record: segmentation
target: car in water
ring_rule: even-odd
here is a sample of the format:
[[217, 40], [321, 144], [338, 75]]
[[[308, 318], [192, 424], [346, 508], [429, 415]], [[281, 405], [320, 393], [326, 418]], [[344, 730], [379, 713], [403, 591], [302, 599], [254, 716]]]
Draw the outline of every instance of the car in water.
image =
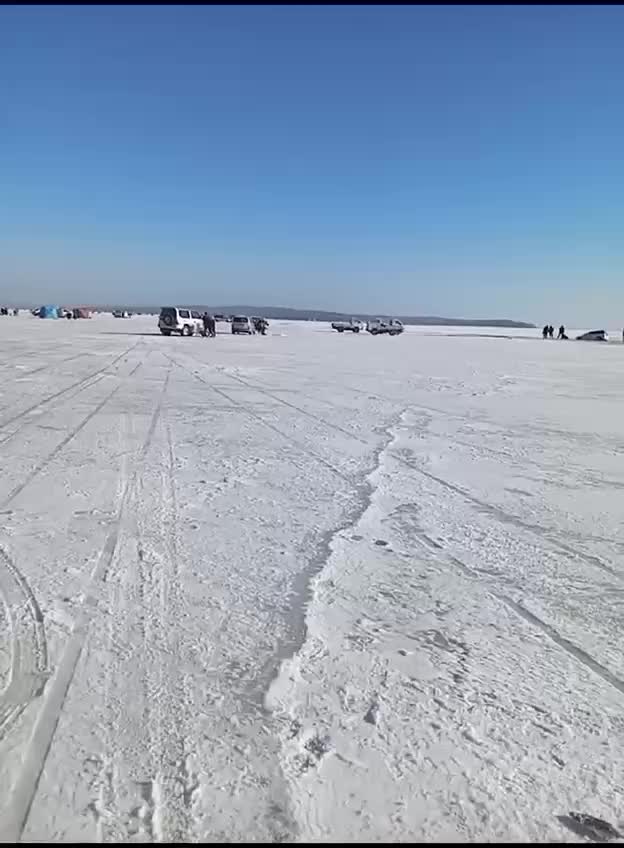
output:
[[162, 307], [160, 314], [158, 324], [161, 333], [166, 336], [174, 334], [178, 334], [182, 336], [192, 336], [198, 334], [203, 326], [201, 314], [197, 311], [182, 307]]
[[377, 319], [368, 322], [367, 327], [368, 332], [373, 335], [385, 334], [395, 336], [404, 332], [404, 325], [399, 319]]
[[588, 341], [608, 342], [608, 333], [604, 330], [593, 330], [577, 336], [577, 340]]
[[232, 316], [231, 323], [231, 330], [232, 334], [243, 334], [252, 335], [256, 333], [256, 329], [254, 323], [250, 317], [237, 315], [239, 316]]

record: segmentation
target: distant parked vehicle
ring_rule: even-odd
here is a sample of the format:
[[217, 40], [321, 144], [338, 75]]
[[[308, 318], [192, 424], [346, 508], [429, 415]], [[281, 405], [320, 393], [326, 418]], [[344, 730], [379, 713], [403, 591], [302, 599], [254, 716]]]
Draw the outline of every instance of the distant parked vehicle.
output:
[[114, 318], [129, 318], [131, 317], [131, 313], [130, 313], [126, 310], [114, 310], [112, 314]]
[[593, 330], [595, 331], [590, 331], [579, 336], [577, 336], [577, 340], [587, 341], [591, 341], [608, 342], [608, 333], [604, 330]]
[[242, 334], [253, 335], [256, 331], [253, 321], [247, 316], [232, 316], [231, 330], [232, 334]]
[[339, 333], [348, 332], [358, 333], [366, 327], [362, 322], [354, 318], [349, 321], [338, 321], [332, 322], [331, 327]]
[[399, 319], [377, 319], [368, 322], [367, 327], [368, 332], [373, 335], [386, 334], [393, 336], [398, 335], [404, 332], [404, 325]]
[[173, 334], [178, 334], [182, 336], [192, 336], [198, 334], [203, 327], [202, 319], [199, 312], [187, 308], [171, 307], [163, 307], [161, 310], [158, 325], [161, 333], [166, 336]]

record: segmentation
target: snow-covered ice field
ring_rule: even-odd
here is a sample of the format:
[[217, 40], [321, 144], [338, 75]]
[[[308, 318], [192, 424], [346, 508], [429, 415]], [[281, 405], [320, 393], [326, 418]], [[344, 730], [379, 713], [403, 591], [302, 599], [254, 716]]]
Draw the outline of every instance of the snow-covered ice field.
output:
[[401, 338], [337, 335], [323, 325], [273, 322], [268, 337], [234, 337], [167, 339], [155, 333], [156, 318], [43, 321], [26, 317], [0, 319], [0, 832], [2, 840], [169, 841], [583, 840], [570, 812], [598, 816], [620, 831], [624, 825], [624, 345], [542, 341], [537, 331], [474, 330], [520, 338], [471, 337], [466, 329], [410, 328]]

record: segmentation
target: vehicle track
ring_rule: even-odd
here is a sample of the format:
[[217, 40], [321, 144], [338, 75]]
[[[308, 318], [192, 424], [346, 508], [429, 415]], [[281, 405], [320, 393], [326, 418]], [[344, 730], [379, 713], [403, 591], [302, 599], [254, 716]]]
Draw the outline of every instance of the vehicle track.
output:
[[24, 371], [20, 373], [21, 378], [46, 371], [50, 371], [76, 359], [84, 357], [93, 356], [94, 354], [82, 352], [50, 363], [48, 363], [28, 371]]
[[11, 659], [8, 685], [0, 694], [0, 741], [6, 736], [21, 713], [31, 701], [41, 693], [47, 677], [48, 667], [47, 646], [42, 612], [25, 577], [5, 550], [0, 547], [0, 597], [6, 609], [9, 632]]
[[229, 395], [222, 389], [215, 386], [195, 372], [173, 359], [167, 354], [163, 354], [176, 366], [189, 374], [233, 405], [241, 406], [247, 415], [275, 433], [294, 446], [302, 453], [309, 457], [346, 482], [351, 486], [357, 487], [361, 484], [354, 476], [344, 472], [315, 452], [276, 426], [266, 420], [247, 406], [239, 404], [237, 400]]
[[624, 581], [624, 574], [620, 572], [597, 557], [578, 550], [551, 535], [548, 529], [525, 521], [511, 514], [496, 506], [481, 500], [465, 489], [426, 470], [400, 453], [394, 451], [390, 455], [395, 460], [460, 497], [480, 512], [491, 516], [500, 522], [525, 531], [563, 553], [567, 557], [577, 558], [594, 567], [598, 568], [621, 581]]
[[64, 345], [54, 344], [50, 346], [38, 347], [34, 351], [31, 342], [27, 342], [19, 349], [12, 347], [13, 354], [10, 358], [4, 359], [0, 363], [0, 368], [7, 370], [13, 367], [16, 362], [22, 363], [25, 357], [27, 359], [38, 357], [45, 357], [51, 353], [59, 350], [59, 347], [69, 347], [69, 345]]
[[556, 630], [518, 602], [503, 594], [490, 593], [496, 598], [503, 603], [524, 621], [540, 630], [553, 642], [565, 651], [575, 660], [603, 679], [607, 683], [615, 688], [620, 694], [624, 694], [624, 682], [589, 654], [566, 638], [560, 635]]
[[[13, 488], [9, 494], [0, 502], [0, 510], [5, 509], [61, 452], [88, 424], [118, 392], [124, 383], [121, 383], [105, 396], [88, 415], [83, 418], [79, 424], [75, 427], [58, 443], [50, 454], [38, 463], [22, 482]], [[133, 376], [143, 363], [140, 361], [124, 379], [128, 379]]]
[[[198, 783], [189, 765], [190, 755], [184, 733], [182, 705], [189, 699], [179, 668], [180, 652], [179, 632], [183, 605], [180, 595], [177, 543], [177, 500], [173, 475], [174, 457], [173, 444], [168, 426], [164, 428], [163, 462], [159, 464], [158, 506], [155, 512], [146, 513], [143, 507], [145, 486], [153, 493], [152, 478], [146, 475], [154, 466], [147, 461], [152, 454], [154, 438], [162, 424], [162, 413], [172, 369], [171, 362], [130, 483], [123, 524], [129, 526], [129, 536], [136, 545], [136, 554], [125, 564], [116, 590], [115, 613], [109, 636], [111, 655], [116, 658], [109, 669], [105, 696], [108, 731], [108, 754], [101, 767], [94, 806], [98, 811], [98, 828], [103, 840], [126, 841], [137, 837], [151, 841], [189, 841], [194, 829], [192, 802]], [[124, 670], [136, 651], [120, 652], [119, 646], [138, 645], [141, 662], [138, 674], [138, 691], [133, 694], [132, 712], [120, 717], [126, 692]], [[122, 752], [115, 728], [124, 725], [127, 741]]]
[[107, 537], [91, 577], [89, 591], [76, 618], [73, 630], [66, 645], [57, 668], [45, 692], [45, 698], [38, 714], [18, 778], [7, 798], [7, 802], [0, 818], [0, 840], [11, 842], [20, 841], [37, 790], [40, 778], [75, 670], [86, 638], [90, 616], [97, 599], [95, 591], [96, 583], [101, 581], [110, 567], [116, 550], [120, 522], [118, 516]]
[[[24, 421], [12, 432], [0, 439], [0, 447], [19, 435], [29, 426], [40, 426], [40, 416], [33, 416]], [[64, 398], [64, 404], [78, 396], [87, 389], [91, 388], [104, 379], [104, 375], [98, 375], [88, 384], [82, 385], [70, 391]]]
[[[94, 378], [104, 374], [108, 369], [113, 367], [118, 362], [134, 350], [142, 342], [139, 340], [101, 368], [94, 371], [60, 390], [33, 404], [27, 408], [7, 418], [0, 422], [0, 430], [22, 419], [35, 411], [52, 403], [60, 398], [64, 400], [64, 395], [76, 388], [80, 389], [89, 387], [86, 385]], [[16, 434], [12, 432], [11, 437]]]
[[[85, 643], [91, 621], [99, 599], [101, 585], [105, 581], [114, 561], [127, 504], [135, 488], [141, 465], [137, 465], [131, 477], [125, 481], [121, 494], [117, 512], [91, 574], [81, 607], [76, 616], [75, 623], [56, 670], [45, 690], [45, 697], [37, 718], [18, 778], [7, 798], [0, 816], [0, 841], [16, 842], [20, 840], [24, 830], [69, 688]], [[154, 412], [139, 458], [142, 463], [146, 459], [162, 406], [162, 396]], [[89, 421], [122, 386], [117, 386], [87, 417]], [[132, 376], [143, 363], [139, 363], [128, 376]], [[73, 435], [88, 423], [85, 419]]]
[[294, 410], [329, 429], [333, 430], [349, 437], [359, 442], [367, 447], [375, 447], [369, 441], [362, 438], [357, 434], [352, 431], [327, 421], [321, 417], [303, 408], [280, 397], [264, 387], [260, 385], [250, 383], [235, 375], [225, 372], [225, 376], [234, 381], [263, 395], [272, 399], [285, 406]]
[[[275, 387], [268, 387], [261, 383], [248, 383], [238, 376], [224, 371], [219, 371], [225, 376], [268, 396], [277, 401], [296, 410], [329, 428], [332, 428], [370, 447], [371, 443], [363, 439], [356, 433], [327, 421], [321, 417], [285, 400], [273, 393], [280, 390]], [[484, 452], [514, 462], [514, 457], [507, 452], [490, 448], [482, 443], [478, 445], [463, 441], [455, 437], [445, 437], [447, 441]], [[313, 396], [299, 390], [295, 390], [294, 395], [309, 400], [315, 403], [322, 403], [334, 409], [353, 415], [354, 411], [351, 407], [346, 407], [340, 404], [327, 401], [323, 398]], [[404, 404], [398, 400], [389, 398], [336, 383], [337, 387], [362, 394], [385, 403], [389, 402], [404, 409]], [[420, 405], [409, 404], [408, 409], [413, 408], [466, 422], [468, 419], [463, 416], [437, 409]], [[325, 384], [315, 384], [318, 389], [329, 388]], [[558, 470], [558, 466], [552, 465], [553, 470]], [[207, 365], [197, 360], [193, 360], [199, 364]]]
[[189, 704], [190, 696], [178, 666], [182, 653], [179, 625], [184, 606], [181, 594], [179, 556], [177, 543], [178, 521], [178, 508], [175, 481], [175, 457], [170, 426], [164, 426], [166, 441], [166, 461], [160, 488], [161, 503], [159, 523], [162, 533], [163, 566], [160, 571], [160, 609], [157, 617], [159, 638], [168, 650], [159, 665], [159, 691], [168, 693], [169, 709], [161, 710], [159, 733], [159, 782], [162, 787], [162, 805], [164, 814], [159, 824], [159, 831], [166, 842], [196, 841], [197, 835], [194, 831], [193, 802], [199, 784], [190, 764], [191, 756], [182, 716], [174, 712], [175, 705]]

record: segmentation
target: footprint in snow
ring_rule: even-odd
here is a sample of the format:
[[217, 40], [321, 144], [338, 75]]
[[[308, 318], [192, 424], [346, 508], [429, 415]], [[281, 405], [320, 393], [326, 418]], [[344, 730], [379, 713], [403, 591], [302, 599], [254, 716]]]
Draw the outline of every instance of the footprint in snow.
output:
[[377, 702], [373, 702], [369, 707], [364, 717], [365, 722], [375, 726], [377, 725], [379, 716], [379, 706]]

